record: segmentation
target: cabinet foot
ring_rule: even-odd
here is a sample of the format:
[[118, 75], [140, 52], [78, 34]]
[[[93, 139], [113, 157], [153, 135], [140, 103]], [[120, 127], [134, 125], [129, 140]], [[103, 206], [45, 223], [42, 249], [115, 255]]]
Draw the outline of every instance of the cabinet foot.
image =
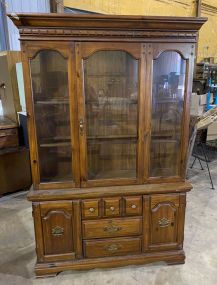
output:
[[181, 259], [183, 260], [176, 260], [166, 261], [167, 265], [178, 265], [185, 264], [185, 259]]
[[36, 272], [36, 278], [48, 278], [55, 277], [61, 272], [51, 273], [45, 274], [41, 274]]

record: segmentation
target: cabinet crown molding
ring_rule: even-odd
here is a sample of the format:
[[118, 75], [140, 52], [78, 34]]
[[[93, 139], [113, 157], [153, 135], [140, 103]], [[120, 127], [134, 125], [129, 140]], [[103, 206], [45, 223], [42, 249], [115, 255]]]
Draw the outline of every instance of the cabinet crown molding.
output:
[[[19, 29], [21, 37], [26, 35], [34, 37], [37, 33], [41, 36], [51, 36], [76, 37], [92, 36], [101, 37], [99, 36], [108, 37], [142, 37], [186, 37], [194, 37], [199, 29], [207, 20], [207, 18], [181, 17], [134, 16], [114, 15], [84, 15], [48, 14], [14, 14], [8, 14], [8, 16]], [[86, 28], [88, 25], [88, 31]]]

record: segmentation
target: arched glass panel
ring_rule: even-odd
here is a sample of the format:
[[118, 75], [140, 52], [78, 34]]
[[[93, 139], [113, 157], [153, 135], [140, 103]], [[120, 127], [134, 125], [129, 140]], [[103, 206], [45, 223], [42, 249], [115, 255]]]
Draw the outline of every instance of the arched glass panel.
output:
[[42, 50], [30, 62], [32, 85], [35, 117], [39, 159], [40, 178], [41, 182], [54, 182], [70, 180], [72, 179], [72, 152], [70, 134], [69, 96], [68, 91], [68, 80], [67, 61], [61, 54], [56, 51], [48, 50]]
[[138, 60], [134, 59], [129, 53], [122, 51], [98, 51], [83, 62], [84, 74], [84, 83], [87, 131], [87, 149], [88, 171], [88, 179], [132, 178], [136, 176], [137, 154], [137, 146], [138, 134], [137, 130], [138, 86]]
[[152, 98], [152, 120], [151, 143], [150, 174], [151, 177], [161, 177], [176, 176], [180, 174], [180, 163], [182, 118], [184, 97], [186, 69], [186, 61], [182, 58], [178, 52], [172, 51], [165, 51], [153, 63], [153, 75]]

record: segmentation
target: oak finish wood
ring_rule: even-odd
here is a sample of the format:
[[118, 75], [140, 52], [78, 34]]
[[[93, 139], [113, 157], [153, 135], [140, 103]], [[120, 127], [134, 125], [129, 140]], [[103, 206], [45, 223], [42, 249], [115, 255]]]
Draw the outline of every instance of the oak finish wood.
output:
[[118, 256], [132, 254], [139, 254], [141, 251], [141, 239], [139, 238], [115, 238], [113, 239], [109, 239], [88, 241], [84, 241], [84, 247], [85, 257], [90, 258], [102, 257], [111, 256]]
[[[33, 213], [35, 230], [37, 261], [35, 269], [37, 277], [53, 275], [63, 270], [101, 268], [164, 261], [168, 264], [183, 264], [185, 259], [183, 248], [186, 193], [193, 187], [185, 179], [187, 155], [189, 120], [189, 104], [193, 72], [194, 52], [198, 31], [205, 22], [206, 18], [124, 16], [102, 15], [33, 14], [8, 15], [19, 29], [21, 44], [28, 118], [28, 124], [33, 182], [33, 186], [27, 197], [33, 203]], [[58, 181], [42, 183], [40, 176], [40, 161], [36, 131], [34, 103], [32, 89], [30, 61], [44, 50], [59, 52], [67, 63], [71, 142], [73, 179], [65, 182]], [[152, 102], [157, 98], [153, 92], [153, 64], [166, 52], [172, 52], [181, 57], [185, 65], [184, 95], [182, 95], [183, 109], [180, 126], [181, 138], [178, 142], [179, 150], [175, 153], [176, 171], [170, 175], [151, 175], [151, 145], [154, 122], [152, 118]], [[109, 89], [110, 99], [121, 98], [137, 105], [137, 121], [136, 132], [128, 132], [126, 118], [119, 118], [127, 133], [110, 131], [106, 137], [99, 133], [90, 133], [87, 125], [90, 115], [98, 120], [96, 126], [101, 127], [96, 115], [99, 110], [99, 99], [89, 113], [86, 100], [85, 62], [101, 51], [124, 53], [128, 58], [128, 69], [138, 67], [138, 85], [135, 70], [125, 74], [117, 74], [103, 73], [103, 68], [99, 65], [93, 71], [99, 71], [98, 79], [111, 76], [117, 84], [115, 89]], [[120, 146], [113, 147], [106, 158], [106, 148], [100, 150], [96, 146], [93, 152], [93, 161], [88, 162], [88, 142], [94, 143], [98, 140], [101, 144], [105, 139], [111, 142], [118, 139]], [[98, 171], [108, 169], [116, 159], [114, 170], [119, 170], [105, 176], [89, 175], [89, 166]], [[136, 142], [136, 155], [130, 152], [126, 153], [126, 164], [122, 163], [124, 147], [120, 144]], [[129, 87], [126, 82], [135, 80], [137, 93], [125, 91], [124, 97], [121, 92]], [[108, 120], [104, 126], [105, 133], [118, 127]], [[171, 71], [165, 62], [169, 71], [164, 76], [165, 82], [173, 87], [170, 79]], [[114, 64], [114, 70], [124, 71], [119, 66], [119, 58]], [[168, 143], [165, 137], [167, 133], [158, 132], [157, 135]], [[136, 161], [136, 175], [132, 174], [132, 163]], [[164, 159], [168, 163], [171, 158], [171, 150]], [[174, 97], [181, 95], [178, 86]], [[131, 94], [136, 97], [137, 101], [129, 100]], [[119, 171], [127, 170], [121, 178]], [[130, 116], [135, 108], [131, 108], [127, 115]], [[159, 78], [155, 86], [160, 90]], [[108, 111], [111, 121], [114, 113]], [[117, 81], [118, 76], [126, 79]], [[97, 156], [105, 161], [96, 160]], [[101, 86], [98, 82], [93, 86]], [[93, 79], [96, 75], [90, 73]], [[104, 63], [108, 61], [106, 55]], [[129, 62], [133, 62], [132, 67]], [[163, 149], [163, 145], [158, 146]]]
[[114, 237], [127, 236], [140, 235], [142, 232], [142, 221], [140, 217], [135, 217], [137, 218], [122, 218], [106, 219], [98, 221], [84, 221], [82, 222], [83, 230], [83, 239], [101, 238]]

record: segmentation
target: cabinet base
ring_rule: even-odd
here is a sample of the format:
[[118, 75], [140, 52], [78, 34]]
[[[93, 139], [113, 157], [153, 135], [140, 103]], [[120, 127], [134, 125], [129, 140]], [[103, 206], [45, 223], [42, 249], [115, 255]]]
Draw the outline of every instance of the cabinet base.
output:
[[55, 276], [59, 273], [66, 270], [84, 270], [98, 268], [108, 268], [125, 266], [130, 265], [139, 265], [156, 262], [165, 262], [169, 265], [184, 264], [185, 262], [185, 255], [183, 250], [176, 250], [178, 251], [173, 251], [149, 253], [144, 254], [127, 256], [115, 257], [100, 258], [90, 259], [83, 259], [71, 261], [67, 261], [50, 263], [37, 263], [35, 267], [35, 272], [37, 277], [48, 277]]

